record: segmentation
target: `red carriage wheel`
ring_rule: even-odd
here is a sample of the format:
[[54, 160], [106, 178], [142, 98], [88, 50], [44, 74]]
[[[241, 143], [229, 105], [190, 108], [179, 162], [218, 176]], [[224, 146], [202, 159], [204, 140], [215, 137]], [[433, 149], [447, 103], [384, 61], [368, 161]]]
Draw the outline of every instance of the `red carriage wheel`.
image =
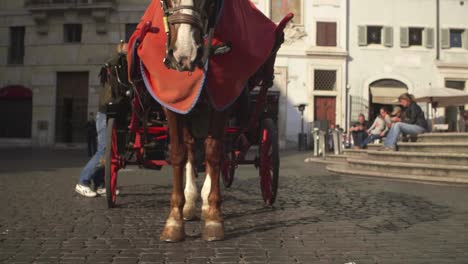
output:
[[115, 118], [109, 118], [107, 122], [106, 133], [106, 138], [105, 161], [105, 176], [106, 196], [108, 207], [109, 208], [115, 207], [116, 199], [117, 175], [120, 168], [120, 158], [118, 153], [117, 136], [116, 126], [115, 122]]
[[275, 201], [278, 187], [279, 169], [279, 157], [278, 134], [276, 126], [273, 120], [269, 118], [262, 120], [260, 144], [259, 147], [259, 166], [260, 186], [262, 191], [262, 195], [266, 205], [271, 206]]
[[225, 156], [222, 167], [222, 175], [223, 183], [226, 188], [228, 188], [232, 185], [234, 177], [236, 167], [235, 162], [235, 155], [234, 151], [228, 152]]

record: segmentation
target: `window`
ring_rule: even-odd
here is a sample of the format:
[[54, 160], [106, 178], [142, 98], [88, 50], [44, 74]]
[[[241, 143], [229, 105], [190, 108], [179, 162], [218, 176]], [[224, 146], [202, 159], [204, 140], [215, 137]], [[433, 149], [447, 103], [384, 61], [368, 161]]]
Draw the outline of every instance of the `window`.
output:
[[316, 35], [317, 41], [316, 40], [317, 46], [331, 46], [335, 47], [337, 46], [336, 33], [336, 23], [334, 22], [317, 22], [317, 37]]
[[291, 13], [289, 12], [294, 13], [295, 17], [294, 15], [293, 22], [296, 24], [302, 24], [302, 0], [272, 0], [271, 3], [271, 19], [275, 22], [279, 22], [283, 19], [286, 14]]
[[370, 44], [374, 44], [381, 45], [387, 47], [393, 47], [393, 27], [389, 26], [372, 26], [362, 25], [358, 27], [358, 46], [366, 46]]
[[128, 42], [134, 31], [135, 31], [138, 24], [134, 23], [130, 23], [132, 24], [126, 24], [125, 27], [125, 41]]
[[382, 27], [380, 26], [368, 26], [367, 29], [367, 44], [381, 44], [382, 42]]
[[409, 28], [409, 45], [412, 46], [422, 46], [422, 44], [423, 28]]
[[81, 42], [82, 34], [82, 25], [80, 24], [65, 24], [64, 27], [64, 42], [69, 43], [79, 43]]
[[20, 26], [16, 27], [10, 27], [10, 40], [8, 52], [8, 64], [23, 64], [24, 60], [25, 46], [24, 48], [25, 28], [26, 27]]
[[450, 47], [455, 48], [462, 48], [463, 46], [463, 44], [462, 39], [464, 30], [454, 29], [450, 29]]
[[445, 85], [447, 88], [451, 88], [461, 90], [465, 90], [465, 81], [455, 80], [447, 80], [445, 81]]
[[314, 89], [317, 90], [327, 91], [331, 91], [336, 89], [336, 71], [334, 70], [315, 70], [314, 73]]

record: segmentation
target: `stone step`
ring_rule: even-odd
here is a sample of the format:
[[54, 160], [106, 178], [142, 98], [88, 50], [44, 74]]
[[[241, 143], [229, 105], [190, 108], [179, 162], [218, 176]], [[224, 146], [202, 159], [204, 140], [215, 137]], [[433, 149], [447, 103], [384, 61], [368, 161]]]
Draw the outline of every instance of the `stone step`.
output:
[[304, 161], [306, 163], [312, 162], [316, 163], [333, 164], [340, 164], [345, 163], [347, 162], [346, 157], [345, 155], [339, 155], [329, 154], [331, 155], [326, 155], [325, 159], [322, 157], [314, 157], [316, 156], [306, 158]]
[[421, 142], [446, 143], [452, 143], [459, 142], [461, 143], [468, 142], [468, 133], [425, 133], [427, 134], [422, 134], [417, 136], [417, 142]]
[[346, 158], [355, 157], [360, 157], [367, 156], [367, 150], [357, 149], [347, 149], [343, 151], [344, 156], [348, 157]]
[[415, 142], [402, 142], [398, 144], [399, 151], [410, 152], [415, 152], [438, 153], [461, 153], [468, 154], [468, 142], [460, 143], [455, 143], [451, 142], [447, 143], [437, 143]]
[[[437, 153], [463, 153], [468, 154], [468, 141], [466, 142], [449, 142], [445, 143], [425, 142], [398, 142], [399, 151], [410, 152], [414, 152]], [[383, 144], [368, 144], [368, 150], [377, 150], [383, 147]]]
[[398, 174], [390, 173], [384, 170], [382, 171], [375, 171], [367, 170], [369, 171], [357, 170], [346, 164], [335, 164], [333, 165], [328, 165], [327, 170], [331, 173], [340, 175], [345, 176], [359, 176], [377, 178], [385, 178], [401, 180], [406, 181], [412, 181], [429, 183], [460, 184], [468, 184], [468, 177], [443, 177], [423, 175]]
[[[367, 150], [367, 156], [361, 155], [371, 160], [376, 160], [394, 162], [402, 162], [422, 164], [454, 165], [467, 166], [468, 164], [468, 154], [456, 153], [432, 153], [420, 152], [386, 151], [379, 151]], [[359, 156], [355, 156], [356, 158]]]
[[430, 164], [426, 163], [422, 164], [418, 163], [410, 163], [394, 162], [373, 160], [367, 159], [353, 159], [349, 158], [348, 161], [349, 166], [357, 170], [366, 171], [370, 170], [375, 171], [388, 173], [406, 175], [404, 174], [415, 175], [420, 175], [442, 177], [453, 177], [468, 178], [468, 166], [456, 165], [448, 165]]

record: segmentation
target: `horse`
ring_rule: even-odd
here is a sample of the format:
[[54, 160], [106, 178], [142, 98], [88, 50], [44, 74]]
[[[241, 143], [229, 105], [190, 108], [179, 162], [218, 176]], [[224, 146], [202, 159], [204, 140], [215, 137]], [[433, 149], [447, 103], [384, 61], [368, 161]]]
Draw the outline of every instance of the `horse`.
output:
[[[224, 221], [221, 209], [220, 170], [224, 158], [223, 145], [224, 132], [231, 108], [235, 100], [225, 101], [219, 104], [214, 103], [225, 99], [223, 93], [232, 93], [236, 100], [247, 86], [247, 82], [272, 86], [274, 61], [276, 53], [282, 42], [274, 37], [277, 32], [271, 32], [277, 26], [261, 14], [250, 1], [230, 0], [225, 2], [221, 0], [154, 0], [147, 10], [129, 43], [130, 79], [134, 79], [135, 75], [142, 74], [146, 87], [155, 86], [150, 91], [155, 99], [162, 104], [169, 129], [170, 144], [169, 159], [173, 169], [173, 187], [171, 197], [170, 211], [160, 238], [164, 242], [177, 242], [185, 239], [184, 220], [193, 220], [196, 216], [196, 202], [198, 198], [198, 192], [195, 180], [195, 142], [193, 130], [198, 124], [188, 113], [194, 109], [203, 108], [203, 118], [207, 120], [206, 137], [204, 141], [206, 172], [206, 177], [201, 191], [203, 228], [201, 237], [207, 241], [215, 241], [224, 239]], [[231, 43], [223, 42], [217, 30], [223, 27], [221, 16], [235, 16], [237, 12], [248, 12], [257, 18], [255, 24], [264, 24], [268, 32], [265, 38], [267, 42], [265, 51], [258, 47], [254, 47], [256, 57], [259, 52], [258, 64], [244, 74], [248, 76], [237, 79], [224, 76], [226, 69], [221, 66], [224, 59], [228, 63], [236, 58], [228, 57], [231, 51]], [[211, 62], [214, 66], [209, 69], [215, 72], [217, 64], [223, 81], [227, 80], [239, 89], [226, 89], [218, 97], [213, 87], [217, 80], [211, 80], [208, 66]], [[186, 86], [173, 83], [184, 78], [191, 82], [192, 91], [186, 93], [178, 90]], [[164, 98], [164, 88], [168, 94], [181, 97], [180, 101]], [[238, 48], [236, 52], [243, 52], [236, 41], [232, 41], [232, 49]], [[228, 22], [224, 23], [225, 31], [231, 29], [232, 24]], [[246, 66], [237, 67], [242, 71], [250, 66], [248, 61]], [[139, 64], [135, 61], [138, 56], [143, 58]], [[187, 98], [191, 98], [188, 103], [179, 103]], [[183, 180], [184, 173], [186, 178], [186, 184], [184, 189]], [[214, 61], [215, 56], [219, 56], [220, 61]], [[166, 82], [159, 79], [168, 78]], [[136, 69], [140, 67], [140, 74]], [[155, 64], [149, 67], [150, 62]], [[269, 77], [262, 78], [263, 74]], [[221, 99], [214, 100], [216, 96]], [[241, 20], [239, 27], [243, 25]]]

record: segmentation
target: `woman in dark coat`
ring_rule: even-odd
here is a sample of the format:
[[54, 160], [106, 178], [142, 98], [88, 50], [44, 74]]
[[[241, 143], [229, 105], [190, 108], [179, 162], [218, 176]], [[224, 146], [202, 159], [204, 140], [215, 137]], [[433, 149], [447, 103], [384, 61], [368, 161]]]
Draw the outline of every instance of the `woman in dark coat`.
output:
[[392, 126], [385, 140], [384, 146], [384, 150], [396, 150], [396, 144], [399, 137], [401, 133], [411, 135], [415, 135], [420, 134], [426, 132], [428, 128], [424, 113], [420, 107], [413, 101], [413, 96], [407, 93], [403, 93], [405, 94], [400, 95], [398, 99], [400, 103], [405, 110], [402, 118], [396, 117], [392, 118], [392, 121], [395, 122]]

